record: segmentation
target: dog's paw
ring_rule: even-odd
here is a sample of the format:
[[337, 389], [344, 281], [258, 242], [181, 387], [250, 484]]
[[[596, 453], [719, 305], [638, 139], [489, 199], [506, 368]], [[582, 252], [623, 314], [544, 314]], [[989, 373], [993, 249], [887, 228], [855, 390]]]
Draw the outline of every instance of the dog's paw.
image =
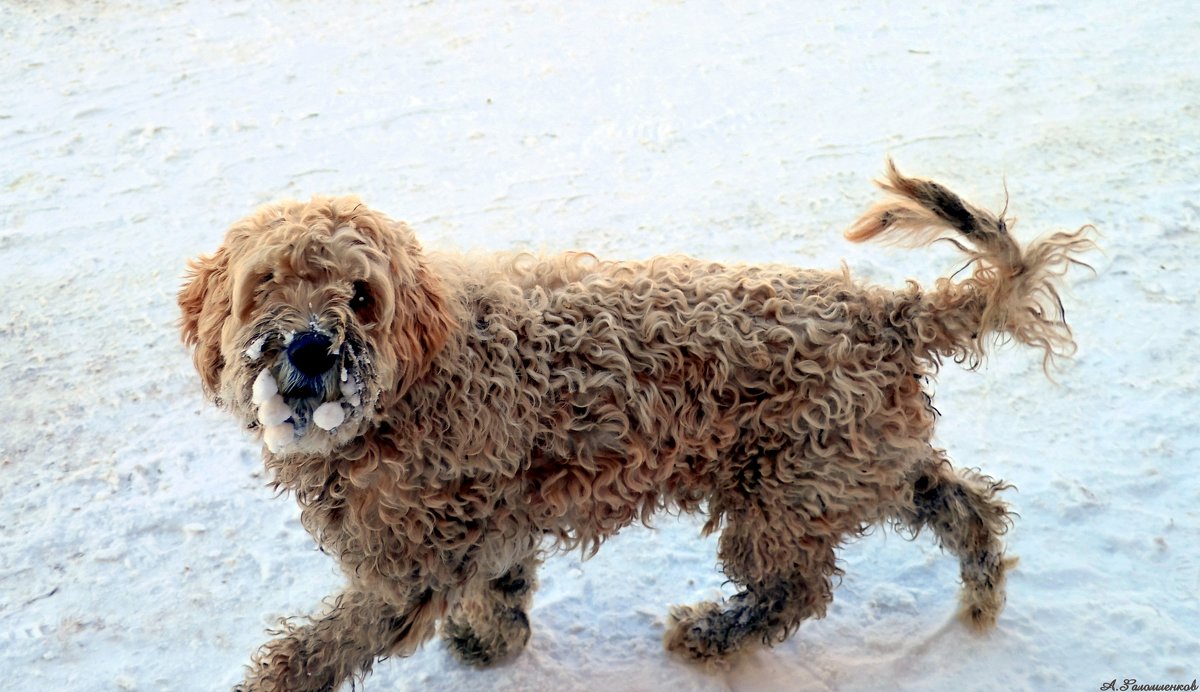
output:
[[524, 648], [530, 638], [530, 624], [527, 616], [522, 610], [515, 608], [495, 615], [485, 628], [475, 629], [466, 620], [450, 616], [443, 621], [441, 634], [451, 654], [462, 663], [480, 667], [489, 666], [516, 654]]
[[736, 647], [722, 627], [721, 607], [717, 604], [710, 601], [690, 606], [673, 606], [670, 612], [664, 637], [664, 645], [666, 649], [693, 661], [710, 663], [719, 661], [732, 652]]
[[486, 666], [493, 661], [497, 652], [492, 651], [466, 623], [459, 623], [448, 619], [444, 622], [442, 630], [442, 637], [452, 655], [461, 662], [471, 665]]
[[975, 633], [982, 634], [992, 630], [996, 626], [999, 614], [1004, 605], [1004, 598], [1002, 593], [990, 592], [980, 593], [965, 594], [960, 603], [959, 617], [962, 622]]
[[1018, 559], [1013, 555], [1000, 560], [995, 568], [983, 578], [976, 579], [969, 582], [965, 579], [963, 589], [960, 593], [960, 605], [959, 618], [975, 633], [984, 633], [995, 628], [999, 616], [1005, 605], [1006, 598], [1005, 593], [1006, 573], [1017, 566]]

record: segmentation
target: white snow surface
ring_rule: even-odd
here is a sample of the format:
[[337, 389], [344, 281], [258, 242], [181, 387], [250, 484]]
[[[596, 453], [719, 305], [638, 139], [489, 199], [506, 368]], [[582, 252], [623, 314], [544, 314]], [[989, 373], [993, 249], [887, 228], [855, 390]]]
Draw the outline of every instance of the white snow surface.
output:
[[1076, 271], [1065, 303], [1080, 349], [1048, 382], [1034, 352], [1000, 348], [978, 373], [945, 366], [938, 381], [939, 440], [959, 466], [978, 467], [1019, 487], [1006, 495], [1020, 516], [1006, 540], [1021, 562], [1010, 578], [1008, 606], [995, 632], [975, 637], [955, 620], [958, 565], [925, 534], [910, 542], [881, 529], [841, 550], [844, 574], [826, 619], [805, 623], [790, 640], [709, 672], [667, 655], [659, 643], [668, 606], [729, 594], [698, 518], [660, 516], [653, 530], [631, 526], [586, 563], [571, 553], [547, 560], [531, 614], [534, 632], [527, 651], [508, 664], [482, 671], [458, 666], [436, 639], [412, 657], [378, 664], [367, 690], [561, 690], [1098, 689], [1109, 680], [1172, 684], [1200, 678], [1200, 511], [1197, 314], [1200, 250], [1200, 17], [1192, 2], [739, 3], [614, 0], [609, 2], [70, 2], [0, 4], [0, 460], [0, 669], [10, 690], [201, 690], [229, 688], [278, 618], [310, 612], [343, 581], [299, 525], [294, 501], [269, 489], [256, 444], [206, 401], [177, 331], [175, 298], [187, 258], [214, 251], [229, 223], [274, 197], [346, 192], [412, 224], [426, 246], [465, 249], [585, 249], [623, 259], [678, 252], [724, 261], [773, 261], [833, 269], [844, 259], [857, 277], [899, 287], [908, 276], [930, 281], [961, 266], [953, 250], [850, 247], [839, 234], [877, 195], [870, 183], [890, 153], [903, 171], [935, 178], [983, 205], [1020, 217], [1019, 237], [1092, 223], [1103, 233], [1094, 276]]

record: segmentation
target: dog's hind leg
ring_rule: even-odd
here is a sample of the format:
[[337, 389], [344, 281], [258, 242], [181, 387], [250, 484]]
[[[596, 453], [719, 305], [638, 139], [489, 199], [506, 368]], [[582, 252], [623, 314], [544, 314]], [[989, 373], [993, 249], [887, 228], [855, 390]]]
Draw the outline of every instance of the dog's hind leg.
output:
[[327, 612], [310, 618], [306, 624], [299, 625], [285, 620], [278, 637], [263, 645], [248, 668], [245, 682], [234, 689], [247, 691], [304, 690], [334, 690], [352, 675], [368, 673], [376, 659], [385, 655], [406, 655], [433, 634], [437, 615], [442, 608], [431, 591], [415, 596], [406, 607], [400, 608], [382, 599], [376, 594], [351, 588], [340, 594], [330, 602]]
[[532, 558], [511, 568], [497, 579], [476, 579], [466, 586], [459, 601], [453, 605], [449, 614], [443, 621], [441, 635], [452, 654], [462, 662], [479, 666], [490, 665], [522, 650], [530, 638], [530, 625], [527, 613], [536, 587], [537, 560]]
[[794, 631], [804, 619], [823, 617], [832, 598], [832, 576], [837, 572], [834, 550], [837, 539], [808, 533], [800, 518], [787, 510], [769, 511], [757, 504], [725, 513], [726, 527], [718, 544], [724, 572], [743, 589], [723, 603], [708, 602], [673, 608], [664, 639], [666, 648], [696, 660], [714, 660], [759, 643], [770, 644], [782, 641]]
[[960, 560], [962, 584], [960, 615], [967, 624], [980, 632], [993, 627], [1005, 602], [1005, 573], [1016, 564], [1016, 558], [1006, 558], [1001, 537], [1009, 527], [1010, 519], [1006, 504], [996, 497], [996, 493], [1011, 486], [974, 472], [954, 469], [941, 450], [932, 450], [931, 459], [919, 466], [911, 481], [912, 501], [899, 509], [899, 518], [915, 535], [926, 526], [933, 531], [943, 548], [956, 555]]

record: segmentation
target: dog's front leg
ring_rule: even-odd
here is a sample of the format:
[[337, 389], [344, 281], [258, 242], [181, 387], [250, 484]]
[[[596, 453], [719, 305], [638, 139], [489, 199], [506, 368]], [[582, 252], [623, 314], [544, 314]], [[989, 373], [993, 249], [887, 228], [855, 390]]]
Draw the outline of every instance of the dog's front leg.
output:
[[433, 634], [441, 608], [433, 593], [428, 590], [411, 598], [402, 606], [397, 606], [382, 599], [376, 594], [351, 587], [327, 602], [327, 611], [310, 618], [302, 625], [285, 620], [278, 636], [261, 647], [248, 669], [245, 682], [234, 689], [249, 692], [267, 691], [334, 690], [352, 675], [366, 675], [378, 657], [386, 655], [407, 655]]
[[452, 654], [464, 663], [480, 666], [487, 666], [515, 654], [524, 648], [530, 638], [530, 625], [528, 611], [537, 582], [536, 573], [538, 563], [537, 558], [531, 557], [513, 566], [497, 579], [478, 577], [466, 585], [458, 601], [454, 604], [442, 625], [442, 637]]

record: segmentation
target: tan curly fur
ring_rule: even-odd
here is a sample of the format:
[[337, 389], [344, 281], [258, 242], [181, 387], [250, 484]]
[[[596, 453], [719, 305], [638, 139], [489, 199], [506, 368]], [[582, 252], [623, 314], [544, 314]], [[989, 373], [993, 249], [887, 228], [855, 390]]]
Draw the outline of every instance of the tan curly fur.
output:
[[672, 609], [665, 646], [692, 659], [713, 660], [755, 644], [782, 641], [805, 619], [826, 614], [839, 544], [874, 524], [892, 523], [915, 533], [927, 526], [962, 565], [964, 619], [980, 630], [993, 625], [1004, 603], [1006, 505], [995, 496], [1005, 484], [952, 467], [943, 451], [931, 446], [935, 413], [923, 385], [945, 356], [977, 366], [989, 342], [1001, 336], [1041, 349], [1048, 360], [1074, 348], [1053, 282], [1090, 246], [1086, 228], [1018, 246], [1003, 219], [965, 203], [937, 183], [902, 177], [889, 162], [885, 198], [846, 233], [854, 241], [880, 236], [908, 243], [951, 236], [975, 263], [970, 277], [895, 290], [858, 284], [847, 274], [769, 266], [724, 265], [679, 256], [636, 262], [604, 262], [588, 254], [464, 256], [423, 251], [408, 228], [346, 197], [271, 204], [233, 225], [216, 254], [195, 260], [179, 297], [183, 332], [207, 394], [268, 443], [263, 456], [277, 486], [296, 495], [305, 527], [346, 572], [346, 589], [305, 622], [289, 621], [255, 656], [244, 687], [264, 690], [331, 689], [386, 656], [405, 656], [440, 629], [450, 650], [466, 663], [487, 664], [518, 652], [529, 638], [528, 612], [538, 562], [547, 550], [577, 547], [591, 553], [620, 529], [665, 508], [707, 512], [706, 532], [718, 531], [722, 569], [740, 591], [726, 601]]

